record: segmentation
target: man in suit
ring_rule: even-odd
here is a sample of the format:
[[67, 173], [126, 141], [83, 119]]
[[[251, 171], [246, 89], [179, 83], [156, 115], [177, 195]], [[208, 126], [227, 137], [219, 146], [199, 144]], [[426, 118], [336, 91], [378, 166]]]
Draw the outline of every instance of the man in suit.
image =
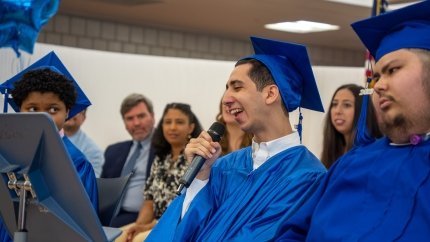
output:
[[151, 139], [155, 121], [154, 117], [153, 106], [150, 100], [141, 94], [131, 94], [122, 101], [120, 112], [122, 116], [126, 129], [132, 137], [132, 140], [116, 143], [107, 147], [104, 154], [105, 160], [101, 177], [104, 178], [111, 178], [126, 175], [133, 171], [129, 184], [127, 185], [124, 197], [119, 214], [113, 219], [111, 226], [118, 227], [134, 222], [137, 218], [139, 210], [143, 201], [143, 191], [146, 179], [149, 175], [150, 170], [153, 158], [154, 158], [151, 149]]

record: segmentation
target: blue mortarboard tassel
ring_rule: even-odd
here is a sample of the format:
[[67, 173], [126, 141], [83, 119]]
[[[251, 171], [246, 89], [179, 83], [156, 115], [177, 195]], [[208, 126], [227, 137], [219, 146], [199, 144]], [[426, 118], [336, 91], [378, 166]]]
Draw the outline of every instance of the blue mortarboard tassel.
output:
[[[362, 104], [357, 126], [356, 134], [354, 142], [354, 146], [360, 146], [368, 144], [373, 142], [377, 139], [371, 135], [367, 127], [367, 113], [369, 106], [369, 97], [373, 92], [373, 84], [371, 84], [372, 80], [371, 76], [372, 72], [370, 67], [370, 63], [373, 58], [370, 52], [368, 50], [366, 58], [368, 63], [368, 67], [366, 71], [367, 82], [365, 88], [360, 91], [360, 95], [362, 96]], [[374, 0], [371, 15], [374, 16], [387, 12], [386, 11], [388, 4], [386, 0]]]
[[303, 127], [302, 123], [303, 117], [300, 106], [299, 109], [299, 118], [297, 126], [296, 124], [295, 126], [299, 135], [300, 139], [300, 143], [302, 143], [302, 135]]
[[362, 103], [360, 115], [358, 121], [356, 134], [354, 142], [354, 146], [360, 146], [368, 144], [374, 142], [376, 139], [370, 133], [367, 127], [367, 115], [369, 99], [370, 95], [373, 93], [373, 89], [369, 87], [372, 80], [369, 76], [367, 79], [366, 86], [365, 88], [361, 90], [359, 95], [363, 96], [362, 99]]

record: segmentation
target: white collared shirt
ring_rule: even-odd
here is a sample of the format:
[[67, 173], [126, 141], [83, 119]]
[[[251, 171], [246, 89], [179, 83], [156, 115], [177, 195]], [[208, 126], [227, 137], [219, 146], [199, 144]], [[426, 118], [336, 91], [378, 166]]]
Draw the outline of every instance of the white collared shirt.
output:
[[294, 132], [290, 134], [271, 141], [258, 143], [252, 141], [252, 147], [253, 167], [253, 171], [259, 167], [266, 161], [270, 158], [284, 150], [300, 145], [300, 138], [297, 132]]

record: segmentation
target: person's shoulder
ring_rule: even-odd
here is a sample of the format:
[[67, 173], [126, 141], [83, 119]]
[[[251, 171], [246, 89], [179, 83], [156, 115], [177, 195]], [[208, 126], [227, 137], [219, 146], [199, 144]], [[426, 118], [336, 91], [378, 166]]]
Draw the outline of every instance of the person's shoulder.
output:
[[350, 150], [343, 156], [342, 155], [342, 160], [346, 159], [347, 160], [356, 158], [357, 156], [362, 157], [372, 156], [375, 155], [379, 155], [381, 151], [382, 150], [389, 146], [389, 141], [386, 137], [382, 137], [370, 143], [358, 146], [355, 146]]
[[77, 167], [77, 162], [84, 162], [82, 161], [88, 162], [87, 158], [86, 157], [78, 147], [71, 142], [67, 136], [63, 136], [63, 141], [67, 150], [67, 151], [75, 164]]
[[370, 143], [363, 145], [354, 147], [336, 161], [330, 169], [331, 173], [339, 175], [351, 170], [354, 172], [357, 170], [366, 170], [370, 168], [372, 163], [380, 162], [381, 154], [389, 145], [389, 141], [386, 137], [382, 137]]
[[115, 153], [113, 154], [120, 152], [128, 152], [131, 147], [133, 143], [132, 139], [127, 141], [123, 141], [112, 144], [106, 147], [105, 152], [105, 153], [109, 154], [110, 153]]
[[73, 143], [68, 137], [64, 135], [62, 138], [63, 142], [64, 143], [66, 147], [68, 152], [71, 153], [76, 153], [74, 152], [82, 153]]
[[314, 162], [318, 162], [320, 163], [319, 159], [305, 146], [303, 145], [297, 145], [292, 147], [291, 147], [280, 152], [279, 151], [279, 156], [282, 157], [290, 159], [291, 157], [292, 156], [296, 158], [308, 161]]
[[245, 155], [249, 152], [252, 152], [251, 147], [252, 146], [247, 146], [231, 152], [220, 157], [220, 158], [225, 159], [233, 159], [239, 156], [241, 156]]
[[[81, 129], [80, 128], [76, 134], [79, 139], [75, 141], [77, 141], [86, 145], [95, 146], [99, 147], [98, 146], [93, 139], [89, 136]], [[70, 136], [69, 139], [73, 142], [72, 138]]]
[[218, 158], [212, 167], [216, 167], [218, 169], [236, 169], [243, 166], [246, 166], [247, 162], [247, 159], [251, 159], [252, 157], [252, 151], [251, 146], [248, 146], [232, 152]]
[[126, 140], [128, 141], [123, 141], [115, 143], [108, 145], [106, 149], [112, 149], [124, 147], [131, 146], [133, 142], [132, 140]]
[[279, 153], [279, 159], [284, 160], [283, 164], [287, 167], [294, 167], [294, 173], [300, 174], [307, 173], [319, 173], [324, 174], [327, 170], [321, 162], [306, 146], [302, 145], [298, 145], [288, 149], [284, 150], [283, 152]]

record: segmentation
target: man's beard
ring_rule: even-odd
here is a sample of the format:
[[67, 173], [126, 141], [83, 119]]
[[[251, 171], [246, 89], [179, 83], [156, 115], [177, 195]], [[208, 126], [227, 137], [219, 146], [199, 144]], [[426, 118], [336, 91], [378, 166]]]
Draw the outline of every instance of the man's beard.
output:
[[387, 121], [387, 117], [382, 117], [382, 122], [379, 123], [379, 127], [382, 133], [389, 137], [392, 141], [397, 142], [407, 142], [409, 139], [408, 130], [412, 127], [413, 127], [410, 121], [402, 114], [398, 114], [392, 119]]

